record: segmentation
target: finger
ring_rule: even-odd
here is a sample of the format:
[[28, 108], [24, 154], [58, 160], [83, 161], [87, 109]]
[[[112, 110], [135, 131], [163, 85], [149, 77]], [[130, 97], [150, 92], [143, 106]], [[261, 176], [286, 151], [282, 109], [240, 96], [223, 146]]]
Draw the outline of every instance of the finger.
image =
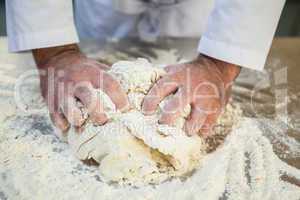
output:
[[95, 124], [101, 125], [107, 122], [108, 119], [106, 115], [104, 110], [103, 105], [100, 98], [97, 94], [96, 90], [93, 88], [91, 84], [87, 84], [86, 86], [82, 87], [76, 88], [74, 95], [78, 98], [86, 109], [89, 115], [89, 119]]
[[143, 101], [142, 108], [142, 112], [147, 115], [152, 114], [155, 112], [160, 102], [167, 96], [174, 92], [178, 88], [178, 84], [176, 81], [172, 81], [172, 78], [168, 76], [166, 76], [157, 81], [157, 83], [153, 85], [153, 86], [145, 97]]
[[228, 103], [230, 99], [232, 91], [232, 87], [231, 86], [227, 88], [226, 87], [225, 98], [224, 96], [225, 100], [223, 100], [223, 101], [222, 104], [223, 102], [222, 106], [225, 107]]
[[70, 123], [69, 125], [68, 121], [63, 114], [64, 113], [62, 113], [58, 111], [53, 111], [55, 112], [51, 112], [50, 115], [51, 121], [53, 122], [54, 126], [60, 129], [62, 133], [66, 133], [68, 130], [70, 126]]
[[111, 66], [107, 65], [103, 63], [100, 63], [96, 61], [96, 65], [101, 69], [105, 71], [107, 71], [111, 69]]
[[184, 128], [185, 132], [190, 136], [197, 134], [203, 125], [206, 119], [207, 115], [203, 111], [199, 105], [192, 104], [192, 108], [191, 113], [185, 123]]
[[60, 103], [63, 112], [70, 124], [74, 125], [72, 126], [77, 126], [77, 127], [81, 126], [84, 122], [85, 121], [84, 117], [84, 113], [76, 106], [76, 102], [75, 97], [69, 95], [65, 95], [64, 99], [63, 97], [63, 102]]
[[95, 88], [99, 88], [105, 92], [110, 98], [114, 104], [115, 104], [117, 109], [122, 110], [120, 111], [127, 110], [129, 107], [129, 102], [126, 94], [123, 90], [119, 82], [116, 80], [109, 74], [105, 72], [101, 72], [100, 77], [97, 77], [97, 81], [96, 78], [93, 82], [93, 84]]
[[181, 64], [177, 65], [169, 65], [165, 67], [164, 66], [164, 70], [168, 73], [172, 73], [177, 72], [177, 71], [182, 69], [184, 66], [185, 65], [179, 65]]
[[101, 62], [105, 60], [102, 60], [99, 62], [95, 60], [88, 59], [87, 63], [84, 63], [89, 66], [95, 67], [101, 70], [108, 71], [111, 67], [108, 65], [104, 63]]
[[189, 101], [187, 94], [183, 89], [181, 89], [169, 100], [168, 100], [163, 108], [162, 115], [159, 121], [159, 123], [171, 125], [175, 123], [175, 122], [180, 116], [183, 112], [185, 107], [188, 105]]
[[200, 131], [203, 136], [208, 136], [214, 133], [212, 132], [215, 124], [216, 124], [216, 122], [219, 116], [219, 113], [217, 113], [215, 114], [208, 115], [205, 121], [205, 122], [201, 128], [201, 130]]

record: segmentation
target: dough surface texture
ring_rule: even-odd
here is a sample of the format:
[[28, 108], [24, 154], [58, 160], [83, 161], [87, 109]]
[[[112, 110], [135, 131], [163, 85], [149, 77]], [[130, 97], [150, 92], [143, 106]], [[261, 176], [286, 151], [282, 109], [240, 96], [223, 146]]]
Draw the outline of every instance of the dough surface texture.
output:
[[108, 96], [99, 90], [98, 92], [105, 106], [106, 112], [109, 117], [109, 121], [104, 126], [96, 126], [91, 123], [87, 122], [83, 133], [77, 133], [74, 129], [70, 129], [67, 138], [73, 152], [81, 160], [87, 160], [92, 159], [98, 163], [101, 179], [107, 182], [136, 185], [157, 184], [170, 178], [183, 176], [196, 168], [204, 154], [205, 148], [204, 141], [199, 136], [187, 137], [182, 128], [184, 119], [189, 113], [190, 107], [186, 107], [186, 111], [174, 126], [161, 125], [157, 123], [161, 110], [162, 102], [156, 114], [149, 116], [143, 115], [141, 111], [141, 104], [144, 97], [152, 86], [165, 72], [162, 68], [155, 67], [144, 59], [138, 59], [134, 62], [126, 61], [121, 61], [114, 64], [108, 72], [112, 75], [120, 82], [123, 89], [127, 92], [131, 107], [129, 111], [121, 113], [115, 107]]

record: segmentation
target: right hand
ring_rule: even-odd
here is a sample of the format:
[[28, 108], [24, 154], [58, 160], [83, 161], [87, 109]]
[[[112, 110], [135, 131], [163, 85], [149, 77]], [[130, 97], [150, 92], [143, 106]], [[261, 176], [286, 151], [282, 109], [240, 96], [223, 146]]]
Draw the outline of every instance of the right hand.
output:
[[67, 45], [65, 46], [33, 50], [33, 55], [39, 69], [40, 75], [40, 85], [42, 94], [49, 108], [51, 119], [55, 126], [59, 128], [63, 133], [67, 131], [71, 125], [80, 128], [84, 123], [86, 119], [84, 117], [82, 112], [78, 106], [77, 101], [79, 100], [87, 112], [90, 119], [93, 123], [100, 125], [104, 124], [107, 120], [107, 117], [104, 112], [102, 103], [96, 92], [96, 89], [101, 89], [109, 96], [119, 110], [125, 110], [129, 105], [127, 96], [124, 91], [122, 91], [120, 84], [110, 75], [106, 71], [109, 67], [94, 60], [88, 58], [81, 53], [76, 45]]

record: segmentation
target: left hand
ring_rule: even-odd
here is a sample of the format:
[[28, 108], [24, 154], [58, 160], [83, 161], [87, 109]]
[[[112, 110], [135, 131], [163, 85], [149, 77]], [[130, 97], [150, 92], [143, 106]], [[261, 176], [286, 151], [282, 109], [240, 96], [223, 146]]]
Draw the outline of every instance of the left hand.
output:
[[172, 125], [183, 111], [183, 109], [190, 103], [192, 110], [185, 123], [184, 129], [189, 136], [200, 132], [205, 136], [209, 134], [218, 117], [227, 103], [230, 96], [232, 84], [240, 72], [240, 67], [206, 56], [200, 55], [195, 60], [190, 62], [166, 67], [167, 74], [160, 79], [151, 89], [143, 101], [142, 109], [145, 115], [153, 114], [162, 100], [169, 95], [175, 93], [173, 97], [165, 104], [159, 123]]

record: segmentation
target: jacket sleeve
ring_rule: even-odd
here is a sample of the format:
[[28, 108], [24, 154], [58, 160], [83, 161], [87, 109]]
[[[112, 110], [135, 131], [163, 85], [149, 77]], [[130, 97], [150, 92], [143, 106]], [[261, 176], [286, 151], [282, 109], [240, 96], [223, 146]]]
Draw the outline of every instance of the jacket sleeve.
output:
[[205, 31], [199, 43], [198, 50], [201, 53], [233, 64], [257, 70], [263, 70], [265, 63], [274, 35], [285, 1], [283, 0], [216, 0], [213, 10], [209, 17]]
[[74, 24], [72, 0], [6, 0], [6, 9], [7, 27], [9, 50], [14, 52], [46, 47], [56, 46], [78, 42], [78, 38]]

